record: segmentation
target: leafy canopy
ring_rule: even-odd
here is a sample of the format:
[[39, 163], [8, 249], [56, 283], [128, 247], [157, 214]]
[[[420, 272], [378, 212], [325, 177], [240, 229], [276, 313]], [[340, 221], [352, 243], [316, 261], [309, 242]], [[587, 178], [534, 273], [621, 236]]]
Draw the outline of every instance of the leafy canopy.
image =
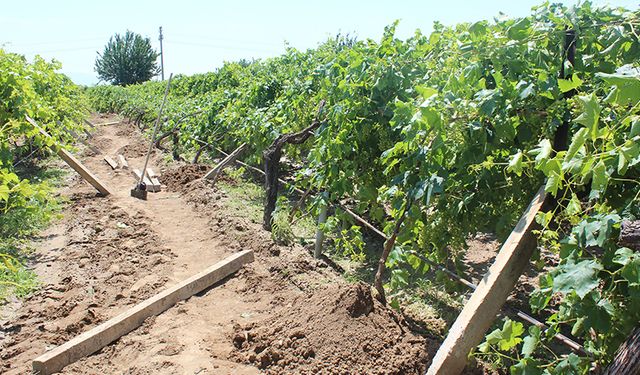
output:
[[126, 31], [125, 35], [116, 34], [109, 40], [102, 54], [98, 53], [95, 64], [95, 70], [101, 79], [116, 85], [127, 85], [141, 83], [150, 80], [154, 75], [158, 74], [159, 69], [157, 65], [156, 60], [159, 54], [152, 48], [149, 38], [144, 38], [140, 35], [130, 31]]

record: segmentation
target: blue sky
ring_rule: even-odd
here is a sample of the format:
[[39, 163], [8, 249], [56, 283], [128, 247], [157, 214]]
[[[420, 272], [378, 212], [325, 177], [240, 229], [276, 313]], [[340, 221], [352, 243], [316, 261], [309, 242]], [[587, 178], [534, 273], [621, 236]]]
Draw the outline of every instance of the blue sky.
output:
[[[55, 58], [63, 63], [63, 71], [79, 84], [95, 84], [98, 80], [93, 69], [97, 51], [101, 51], [111, 35], [129, 29], [151, 38], [154, 46], [158, 48], [158, 26], [164, 27], [165, 72], [190, 74], [211, 71], [226, 61], [274, 56], [283, 52], [285, 44], [301, 49], [311, 48], [339, 32], [355, 35], [360, 39], [379, 39], [385, 26], [399, 18], [398, 37], [409, 37], [417, 28], [428, 34], [434, 21], [450, 24], [492, 18], [502, 12], [512, 16], [528, 15], [532, 6], [539, 4], [542, 0], [485, 0], [481, 1], [441, 0], [349, 1], [345, 0], [303, 1], [266, 0], [260, 1], [198, 1], [194, 0], [170, 1], [140, 1], [128, 0], [94, 1], [90, 0], [26, 1], [4, 1], [0, 15], [0, 46], [9, 51], [24, 54], [30, 59], [37, 53], [48, 59]], [[595, 0], [594, 4], [605, 4], [637, 9], [639, 0]], [[566, 0], [564, 4], [575, 4], [576, 0]]]

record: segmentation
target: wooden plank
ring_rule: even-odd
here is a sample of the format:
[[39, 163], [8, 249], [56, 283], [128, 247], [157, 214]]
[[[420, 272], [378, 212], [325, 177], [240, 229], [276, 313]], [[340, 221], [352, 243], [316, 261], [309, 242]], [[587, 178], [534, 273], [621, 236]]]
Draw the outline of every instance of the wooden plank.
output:
[[234, 162], [238, 158], [242, 151], [246, 148], [247, 144], [243, 143], [236, 149], [232, 153], [227, 155], [224, 159], [203, 177], [204, 180], [211, 180], [214, 185], [219, 175], [226, 167]]
[[208, 288], [241, 268], [244, 264], [252, 262], [255, 258], [252, 250], [246, 250], [228, 257], [191, 277], [136, 305], [128, 310], [42, 355], [35, 359], [32, 364], [33, 372], [43, 375], [48, 375], [59, 371], [69, 364], [95, 352], [141, 325], [147, 318], [159, 314], [173, 306], [178, 302], [186, 299]]
[[[104, 196], [111, 194], [110, 190], [92, 173], [72, 155], [67, 151], [64, 148], [58, 147], [56, 151], [59, 156], [73, 169], [78, 173]], [[32, 124], [35, 128], [39, 130], [42, 135], [46, 137], [52, 137], [40, 127], [37, 124], [33, 119], [25, 115], [28, 122]]]
[[90, 122], [90, 121], [86, 119], [84, 120], [85, 124], [89, 125], [92, 129], [95, 129], [95, 125]]
[[156, 193], [161, 191], [161, 184], [158, 178], [156, 177], [151, 177], [151, 179], [150, 179]]
[[119, 124], [122, 122], [120, 121], [113, 121], [111, 122], [103, 123], [99, 124], [95, 124], [95, 126], [107, 126]]
[[155, 191], [156, 192], [162, 191], [161, 190], [161, 184], [158, 178], [159, 176], [155, 171], [150, 168], [147, 168], [147, 175], [149, 178], [152, 184]]
[[461, 373], [466, 365], [469, 352], [480, 343], [525, 268], [529, 264], [530, 258], [537, 244], [533, 230], [537, 228], [535, 220], [536, 214], [542, 210], [547, 197], [543, 187], [541, 187], [512, 232], [501, 248], [493, 264], [483, 278], [449, 331], [446, 339], [437, 352], [427, 372], [428, 375], [457, 375]]
[[90, 139], [93, 138], [93, 134], [92, 134], [85, 128], [83, 128], [83, 131], [87, 137], [88, 138]]
[[320, 226], [325, 223], [327, 219], [328, 206], [326, 203], [321, 206], [319, 215], [318, 220], [318, 226], [316, 231], [314, 249], [314, 258], [320, 258], [322, 253], [322, 244], [324, 240], [324, 231], [320, 229]]
[[129, 167], [128, 163], [124, 155], [120, 154], [117, 156], [119, 164], [122, 169], [128, 169]]
[[108, 156], [104, 156], [104, 158], [103, 158], [108, 165], [114, 170], [118, 168], [118, 163], [109, 156], [107, 155]]
[[101, 151], [96, 147], [88, 142], [76, 132], [72, 129], [71, 129], [64, 127], [62, 128], [68, 133], [75, 139], [80, 142], [87, 147], [96, 154], [101, 154]]
[[[143, 181], [146, 186], [147, 191], [152, 192], [159, 192], [161, 188], [160, 182], [156, 180], [157, 184], [153, 182], [154, 181], [148, 177], [150, 176], [146, 175], [145, 176], [143, 180]], [[133, 169], [132, 171], [132, 175], [136, 178], [136, 182], [140, 181], [140, 179], [142, 172], [138, 169]]]

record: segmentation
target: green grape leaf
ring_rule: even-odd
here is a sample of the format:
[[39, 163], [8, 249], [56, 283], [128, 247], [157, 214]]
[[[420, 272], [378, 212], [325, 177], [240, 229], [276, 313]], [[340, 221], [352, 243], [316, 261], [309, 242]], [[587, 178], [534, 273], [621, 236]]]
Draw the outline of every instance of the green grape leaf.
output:
[[551, 154], [553, 150], [551, 142], [547, 139], [543, 139], [538, 145], [538, 147], [531, 150], [530, 153], [536, 156], [535, 160], [537, 166], [541, 164], [548, 159]]
[[576, 194], [572, 192], [572, 196], [565, 209], [565, 211], [567, 215], [572, 216], [577, 214], [581, 212], [582, 210], [581, 204]]
[[507, 35], [510, 39], [515, 40], [523, 40], [527, 38], [530, 34], [530, 29], [531, 21], [527, 18], [521, 18], [510, 27], [507, 30]]
[[521, 351], [522, 355], [526, 357], [530, 357], [535, 351], [540, 340], [541, 331], [539, 327], [535, 326], [531, 326], [529, 329], [529, 335], [524, 338], [522, 347]]
[[582, 96], [578, 96], [577, 99], [581, 106], [582, 112], [575, 120], [575, 122], [581, 124], [587, 128], [592, 140], [595, 141], [598, 135], [598, 126], [601, 109], [596, 96], [592, 93], [593, 94]]
[[499, 344], [500, 349], [506, 351], [512, 349], [522, 341], [521, 337], [524, 332], [524, 327], [522, 323], [513, 321], [509, 319], [504, 323], [501, 333], [501, 339], [498, 344]]
[[629, 137], [632, 138], [636, 136], [640, 135], [640, 117], [639, 119], [636, 115], [631, 121], [631, 126], [630, 130]]
[[591, 190], [592, 188], [591, 194], [596, 196], [605, 191], [608, 184], [609, 178], [604, 162], [601, 159], [592, 170], [592, 181]]
[[542, 364], [539, 361], [532, 358], [523, 358], [516, 364], [510, 367], [510, 375], [542, 375], [543, 371], [540, 365]]
[[0, 201], [8, 201], [9, 197], [9, 194], [11, 190], [8, 185], [0, 185]]
[[585, 143], [588, 136], [588, 128], [581, 128], [573, 135], [571, 143], [566, 154], [565, 155], [564, 162], [569, 162], [575, 156]]
[[550, 171], [548, 174], [547, 180], [545, 186], [545, 191], [550, 193], [554, 196], [556, 196], [558, 190], [561, 185], [562, 181], [562, 176], [560, 172], [556, 171]]
[[572, 79], [558, 79], [558, 86], [561, 92], [564, 93], [576, 89], [582, 85], [583, 81], [574, 73], [571, 78]]
[[567, 294], [573, 291], [582, 299], [592, 290], [598, 286], [599, 282], [597, 275], [598, 271], [602, 270], [602, 265], [593, 260], [583, 260], [576, 263], [572, 256], [568, 261], [556, 269], [561, 272], [555, 276], [553, 282], [553, 291]]
[[622, 105], [626, 105], [630, 104], [634, 105], [640, 101], [640, 71], [636, 68], [628, 67], [630, 68], [621, 68], [618, 73], [612, 74], [600, 73], [596, 73], [596, 76], [600, 78], [609, 85], [614, 87], [606, 99], [607, 102]]
[[625, 264], [623, 268], [621, 273], [622, 277], [628, 281], [631, 286], [636, 286], [640, 285], [640, 257], [634, 256], [629, 262]]
[[635, 253], [631, 249], [624, 247], [616, 250], [615, 255], [612, 261], [615, 263], [619, 264], [624, 266], [634, 259], [635, 255]]
[[510, 157], [509, 162], [507, 169], [507, 171], [514, 172], [517, 176], [521, 176], [523, 169], [522, 160], [523, 162], [523, 155], [522, 151], [519, 151], [519, 152], [515, 154]]

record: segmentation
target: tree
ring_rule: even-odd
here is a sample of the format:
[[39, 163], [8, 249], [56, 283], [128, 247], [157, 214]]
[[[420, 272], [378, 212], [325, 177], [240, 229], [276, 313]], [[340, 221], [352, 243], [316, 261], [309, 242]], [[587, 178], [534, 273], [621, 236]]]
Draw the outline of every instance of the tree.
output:
[[115, 34], [108, 42], [102, 54], [98, 53], [98, 57], [96, 58], [95, 69], [100, 79], [110, 82], [116, 85], [126, 85], [144, 82], [150, 79], [159, 72], [156, 60], [159, 54], [153, 49], [149, 38], [144, 38], [140, 35], [130, 31], [126, 31], [125, 35]]

